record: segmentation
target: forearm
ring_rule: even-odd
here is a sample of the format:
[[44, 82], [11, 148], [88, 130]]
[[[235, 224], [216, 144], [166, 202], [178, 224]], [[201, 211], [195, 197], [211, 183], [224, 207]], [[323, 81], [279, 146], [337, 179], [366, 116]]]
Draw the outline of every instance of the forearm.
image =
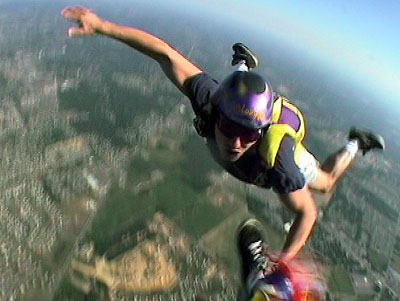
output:
[[288, 234], [282, 251], [281, 260], [284, 261], [289, 261], [295, 257], [302, 248], [303, 248], [311, 234], [317, 218], [315, 210], [310, 210], [297, 213], [293, 224]]
[[96, 33], [104, 35], [120, 41], [130, 46], [140, 52], [152, 58], [158, 62], [164, 72], [176, 87], [181, 90], [184, 94], [188, 95], [185, 86], [186, 81], [202, 71], [189, 60], [163, 40], [153, 35], [142, 30], [125, 26], [110, 22], [99, 17], [94, 13], [88, 9], [83, 7], [67, 7], [62, 12], [63, 17], [76, 22], [79, 26], [68, 30], [68, 36], [88, 36]]
[[96, 31], [96, 32], [120, 41], [130, 46], [140, 52], [152, 58], [158, 62], [166, 75], [177, 88], [186, 95], [188, 95], [184, 87], [184, 84], [187, 79], [201, 72], [201, 70], [189, 60], [163, 40], [153, 35], [142, 30], [120, 25], [106, 21], [102, 21]]
[[168, 52], [173, 49], [166, 42], [151, 34], [139, 29], [129, 27], [106, 21], [103, 21], [95, 31], [99, 33], [120, 41], [132, 47], [138, 51], [158, 61], [168, 57]]
[[294, 258], [297, 254], [304, 246], [312, 232], [315, 223], [317, 219], [317, 208], [310, 191], [307, 187], [303, 188], [287, 194], [280, 195], [281, 201], [287, 206], [289, 210], [296, 214], [296, 217], [292, 226], [287, 236], [281, 255], [281, 260], [285, 261], [289, 261]]

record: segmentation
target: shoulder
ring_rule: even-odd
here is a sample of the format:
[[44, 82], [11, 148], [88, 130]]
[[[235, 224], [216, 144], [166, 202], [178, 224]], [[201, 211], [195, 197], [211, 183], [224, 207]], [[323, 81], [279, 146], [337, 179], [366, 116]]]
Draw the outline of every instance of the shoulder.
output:
[[212, 76], [205, 72], [201, 72], [191, 77], [187, 80], [186, 80], [184, 84], [186, 89], [190, 90], [195, 89], [201, 86], [207, 86], [211, 87], [218, 86], [219, 82], [212, 77]]
[[197, 114], [210, 102], [211, 98], [217, 90], [219, 83], [213, 78], [209, 74], [202, 72], [190, 78], [185, 82], [184, 87], [187, 94], [192, 104], [192, 106], [196, 114]]
[[287, 193], [295, 191], [304, 187], [306, 183], [303, 175], [296, 164], [294, 158], [295, 143], [293, 137], [285, 136], [282, 140], [276, 159], [274, 167], [269, 171], [269, 177], [273, 188], [275, 192], [280, 193]]

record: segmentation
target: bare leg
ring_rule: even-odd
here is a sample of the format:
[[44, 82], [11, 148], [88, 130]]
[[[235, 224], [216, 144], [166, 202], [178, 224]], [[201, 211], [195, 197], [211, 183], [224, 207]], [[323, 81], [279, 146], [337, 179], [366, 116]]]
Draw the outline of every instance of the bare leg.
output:
[[316, 198], [319, 204], [325, 206], [328, 204], [332, 196], [338, 181], [346, 172], [349, 168], [354, 159], [354, 155], [342, 148], [342, 149], [330, 156], [322, 165], [319, 169], [317, 179], [311, 183], [308, 184], [310, 188], [319, 192], [323, 193], [325, 195], [318, 195]]
[[359, 149], [363, 151], [363, 154], [373, 149], [384, 150], [385, 148], [385, 143], [383, 137], [375, 134], [371, 131], [352, 128], [349, 133], [349, 140], [344, 147], [327, 159], [318, 170], [316, 179], [309, 183], [309, 187], [314, 190], [327, 194], [327, 197], [322, 197], [319, 203], [326, 205], [328, 204], [339, 179], [343, 176], [351, 165], [356, 154]]

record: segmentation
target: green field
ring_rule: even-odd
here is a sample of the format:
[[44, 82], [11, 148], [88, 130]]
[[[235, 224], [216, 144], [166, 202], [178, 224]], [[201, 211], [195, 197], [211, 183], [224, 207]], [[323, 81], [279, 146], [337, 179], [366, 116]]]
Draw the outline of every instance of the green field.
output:
[[371, 264], [375, 270], [380, 271], [385, 271], [389, 263], [389, 259], [384, 255], [380, 253], [370, 249], [369, 251], [368, 249], [368, 260]]
[[400, 254], [394, 254], [392, 257], [390, 264], [391, 267], [399, 273], [400, 273]]
[[335, 266], [331, 267], [331, 273], [328, 282], [329, 289], [332, 293], [337, 294], [337, 293], [342, 294], [347, 294], [354, 295], [354, 289], [352, 285], [352, 283], [349, 272], [341, 266]]

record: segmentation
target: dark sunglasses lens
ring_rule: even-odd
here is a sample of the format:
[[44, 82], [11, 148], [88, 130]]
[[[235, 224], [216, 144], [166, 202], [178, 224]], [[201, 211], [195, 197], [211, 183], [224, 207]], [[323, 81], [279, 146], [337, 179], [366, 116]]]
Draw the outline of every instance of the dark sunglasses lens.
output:
[[231, 138], [240, 137], [241, 141], [246, 142], [251, 142], [256, 140], [260, 138], [261, 134], [261, 130], [251, 130], [231, 121], [225, 117], [221, 114], [219, 117], [218, 123], [218, 127], [220, 130], [226, 137]]
[[240, 139], [244, 142], [252, 142], [258, 140], [260, 137], [261, 136], [259, 131], [254, 131], [245, 135], [240, 136]]

